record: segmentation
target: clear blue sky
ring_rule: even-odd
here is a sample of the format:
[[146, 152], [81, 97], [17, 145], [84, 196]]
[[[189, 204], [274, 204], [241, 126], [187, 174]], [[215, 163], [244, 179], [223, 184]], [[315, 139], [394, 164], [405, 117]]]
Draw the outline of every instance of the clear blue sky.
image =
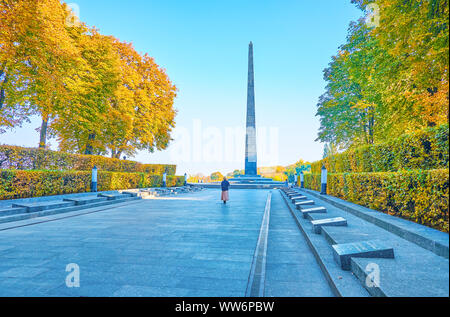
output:
[[[256, 113], [257, 126], [278, 129], [278, 152], [268, 151], [259, 155], [259, 165], [288, 165], [301, 158], [312, 161], [322, 158], [323, 144], [315, 142], [320, 121], [315, 116], [318, 97], [323, 93], [325, 85], [322, 72], [345, 39], [350, 21], [359, 18], [363, 13], [347, 0], [318, 0], [314, 1], [298, 0], [230, 0], [215, 1], [161, 0], [156, 1], [142, 0], [121, 1], [117, 0], [74, 0], [79, 7], [81, 20], [100, 29], [101, 33], [117, 37], [124, 41], [132, 42], [139, 52], [145, 52], [154, 57], [156, 62], [167, 70], [168, 74], [179, 90], [175, 105], [178, 110], [176, 119], [178, 132], [182, 130], [193, 135], [194, 120], [200, 120], [203, 129], [211, 127], [225, 134], [226, 127], [245, 127], [248, 42], [253, 41], [254, 46]], [[190, 154], [181, 159], [172, 153], [176, 142], [165, 151], [153, 153], [140, 152], [134, 159], [147, 163], [174, 163], [178, 165], [178, 174], [200, 172], [207, 174], [217, 170], [223, 173], [243, 168], [245, 158], [230, 160], [209, 160], [201, 155], [194, 160], [195, 148], [191, 139]], [[0, 136], [0, 142], [25, 146], [37, 146], [39, 136], [35, 129], [41, 124], [38, 117], [22, 128]], [[244, 145], [244, 140], [236, 145], [243, 154]], [[56, 141], [51, 139], [52, 149], [57, 147]], [[178, 138], [177, 142], [185, 142], [183, 138]]]

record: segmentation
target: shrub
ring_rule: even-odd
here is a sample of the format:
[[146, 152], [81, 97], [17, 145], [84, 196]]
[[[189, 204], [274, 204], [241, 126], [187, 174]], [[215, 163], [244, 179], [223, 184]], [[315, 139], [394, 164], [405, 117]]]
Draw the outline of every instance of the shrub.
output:
[[[86, 192], [90, 190], [91, 175], [91, 171], [50, 171], [8, 170], [2, 170], [0, 173], [0, 199], [13, 199], [65, 194]], [[153, 175], [145, 173], [107, 172], [100, 171], [98, 174], [98, 190], [102, 191], [141, 188], [154, 187], [160, 187], [162, 184], [162, 176], [158, 175]], [[184, 176], [167, 176], [167, 186], [181, 186], [184, 182]]]
[[430, 128], [410, 134], [405, 134], [389, 142], [359, 147], [324, 159], [311, 164], [311, 172], [315, 174], [320, 174], [320, 170], [323, 165], [327, 168], [328, 172], [334, 173], [355, 172], [353, 173], [368, 172], [387, 172], [396, 171], [404, 169], [437, 169], [449, 167], [449, 125], [445, 124], [438, 127]]
[[0, 172], [0, 199], [12, 199], [44, 196], [48, 195], [52, 195], [76, 193], [88, 191], [90, 187], [91, 173], [84, 171], [71, 171], [67, 172], [53, 171], [33, 171], [11, 170], [4, 170]]
[[165, 172], [169, 175], [175, 175], [176, 171], [176, 165], [150, 164], [142, 164], [138, 162], [93, 155], [82, 155], [59, 152], [35, 148], [27, 148], [15, 146], [0, 145], [0, 169], [35, 170], [66, 170], [89, 171], [95, 166], [101, 171], [122, 172], [140, 172], [161, 175]]
[[[449, 190], [449, 169], [436, 169], [434, 170], [417, 170], [393, 172], [349, 173], [329, 173], [328, 178], [328, 194], [363, 206], [420, 223], [449, 233], [448, 214]], [[320, 191], [320, 174], [305, 174], [305, 187], [316, 191]]]

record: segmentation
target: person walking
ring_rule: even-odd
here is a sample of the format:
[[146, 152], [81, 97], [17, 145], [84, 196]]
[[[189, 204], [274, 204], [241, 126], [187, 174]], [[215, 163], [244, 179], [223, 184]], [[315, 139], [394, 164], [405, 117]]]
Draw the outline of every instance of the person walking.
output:
[[222, 182], [221, 183], [222, 194], [221, 195], [221, 199], [225, 205], [228, 200], [229, 200], [229, 190], [230, 184], [227, 179], [228, 178], [224, 177]]

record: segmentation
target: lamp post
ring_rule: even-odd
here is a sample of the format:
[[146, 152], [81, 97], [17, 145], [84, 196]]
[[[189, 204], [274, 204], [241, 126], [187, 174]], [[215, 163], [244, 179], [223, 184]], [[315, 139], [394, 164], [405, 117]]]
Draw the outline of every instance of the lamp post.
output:
[[304, 174], [302, 170], [300, 173], [300, 188], [304, 188]]
[[325, 166], [322, 166], [321, 175], [321, 195], [326, 195], [327, 193], [327, 170]]
[[92, 169], [91, 184], [91, 192], [97, 192], [97, 184], [98, 174], [98, 170], [96, 166], [95, 165]]

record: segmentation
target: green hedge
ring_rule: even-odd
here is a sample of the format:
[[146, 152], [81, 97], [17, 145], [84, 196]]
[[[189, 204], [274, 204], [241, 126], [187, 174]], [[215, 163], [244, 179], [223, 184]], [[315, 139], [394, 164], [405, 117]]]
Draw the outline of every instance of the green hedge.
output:
[[161, 175], [165, 172], [169, 175], [175, 175], [176, 171], [176, 165], [150, 164], [144, 164], [134, 161], [116, 159], [93, 155], [82, 155], [59, 152], [35, 148], [27, 148], [15, 146], [0, 145], [0, 169], [9, 170], [15, 169], [20, 170], [66, 170], [89, 171], [95, 166], [101, 171], [124, 172], [140, 172]]
[[[90, 190], [91, 175], [91, 171], [45, 171], [11, 170], [2, 170], [0, 173], [0, 199], [13, 199], [65, 194], [86, 192]], [[155, 187], [160, 187], [162, 183], [162, 176], [158, 175], [151, 175], [146, 173], [106, 172], [99, 171], [98, 176], [98, 190], [100, 191]], [[182, 186], [184, 182], [184, 176], [167, 176], [167, 186], [171, 187], [176, 186]]]
[[[328, 174], [328, 194], [363, 206], [420, 223], [449, 233], [448, 215], [449, 201], [449, 169], [436, 169], [434, 170], [419, 170], [392, 172], [354, 173], [346, 173]], [[305, 187], [316, 191], [320, 191], [320, 174], [305, 174]]]
[[437, 169], [449, 167], [449, 125], [445, 124], [438, 127], [430, 128], [415, 133], [402, 135], [396, 139], [389, 142], [355, 148], [311, 164], [311, 172], [315, 174], [319, 174], [322, 166], [324, 165], [330, 173], [358, 172], [391, 172], [400, 170], [417, 169]]

